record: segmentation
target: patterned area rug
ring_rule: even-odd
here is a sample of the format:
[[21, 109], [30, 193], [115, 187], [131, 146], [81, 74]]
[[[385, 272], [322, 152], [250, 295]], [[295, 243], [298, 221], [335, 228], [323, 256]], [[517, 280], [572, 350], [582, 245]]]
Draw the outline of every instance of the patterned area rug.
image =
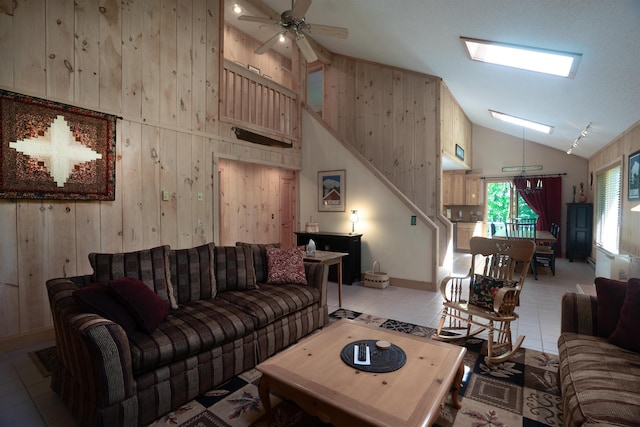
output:
[[[465, 374], [460, 392], [462, 408], [457, 411], [450, 403], [449, 397], [436, 424], [441, 427], [456, 426], [470, 427], [481, 426], [491, 427], [522, 426], [562, 426], [562, 408], [559, 388], [557, 383], [558, 357], [528, 349], [522, 349], [510, 361], [494, 366], [487, 366], [482, 358], [486, 353], [486, 341], [481, 339], [467, 339], [459, 342], [468, 349], [465, 359]], [[252, 369], [235, 378], [154, 422], [153, 426], [207, 427], [212, 426], [267, 426], [257, 388], [260, 373]], [[432, 328], [378, 317], [343, 309], [330, 314], [332, 320], [348, 318], [385, 328], [421, 336], [429, 337], [436, 331]], [[317, 419], [308, 415], [292, 403], [271, 395], [274, 418], [273, 426], [281, 427], [326, 426]]]

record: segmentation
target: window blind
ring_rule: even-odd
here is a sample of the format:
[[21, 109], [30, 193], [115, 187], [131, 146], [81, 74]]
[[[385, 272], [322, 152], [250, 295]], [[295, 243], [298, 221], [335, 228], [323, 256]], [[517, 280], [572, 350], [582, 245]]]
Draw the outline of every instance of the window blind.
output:
[[608, 250], [615, 253], [618, 252], [619, 244], [619, 234], [621, 215], [621, 165], [616, 165], [599, 173], [598, 172], [596, 182], [596, 243]]

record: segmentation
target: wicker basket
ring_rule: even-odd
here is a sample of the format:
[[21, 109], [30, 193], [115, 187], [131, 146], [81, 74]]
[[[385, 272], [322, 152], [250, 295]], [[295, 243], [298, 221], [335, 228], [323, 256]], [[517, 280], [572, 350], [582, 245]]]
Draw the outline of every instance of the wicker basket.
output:
[[373, 270], [365, 272], [364, 277], [364, 286], [374, 288], [382, 289], [386, 288], [389, 284], [389, 275], [385, 272], [380, 272], [380, 264], [376, 259], [373, 263]]

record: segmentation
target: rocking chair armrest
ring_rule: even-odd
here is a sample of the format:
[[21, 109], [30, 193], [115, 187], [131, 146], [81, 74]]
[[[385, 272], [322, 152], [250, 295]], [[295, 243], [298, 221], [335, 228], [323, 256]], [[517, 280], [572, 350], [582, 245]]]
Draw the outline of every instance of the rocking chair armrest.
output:
[[471, 276], [467, 275], [465, 276], [447, 276], [442, 279], [440, 286], [440, 292], [442, 297], [445, 302], [451, 302], [451, 300], [447, 294], [447, 287], [451, 281], [457, 282], [460, 286], [465, 279], [471, 279]]
[[494, 312], [503, 315], [511, 315], [514, 311], [519, 299], [519, 295], [521, 291], [522, 287], [520, 286], [513, 287], [503, 287], [498, 290], [494, 298], [493, 307]]

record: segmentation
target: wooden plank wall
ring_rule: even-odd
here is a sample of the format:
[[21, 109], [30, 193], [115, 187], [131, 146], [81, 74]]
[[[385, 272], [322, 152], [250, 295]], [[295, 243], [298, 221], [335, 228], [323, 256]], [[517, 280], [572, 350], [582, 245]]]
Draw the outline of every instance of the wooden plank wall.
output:
[[[131, 2], [112, 0], [78, 0], [71, 2], [48, 0], [0, 1], [0, 87], [10, 90], [122, 116], [117, 125], [116, 201], [110, 202], [0, 200], [0, 325], [0, 338], [28, 333], [52, 325], [44, 284], [48, 278], [90, 273], [87, 254], [91, 252], [129, 251], [166, 244], [176, 248], [189, 247], [213, 240], [214, 232], [214, 154], [293, 169], [301, 166], [301, 151], [270, 148], [237, 141], [226, 126], [218, 122], [218, 84], [221, 48], [220, 0], [146, 0]], [[161, 201], [161, 191], [169, 191], [170, 201]]]
[[324, 68], [324, 102], [323, 118], [343, 138], [348, 141], [427, 215], [433, 216], [438, 213], [437, 192], [440, 158], [438, 136], [437, 106], [440, 78], [338, 55], [334, 55], [332, 63]]
[[[614, 164], [622, 164], [622, 190], [621, 195], [622, 207], [621, 212], [620, 245], [619, 249], [623, 252], [640, 255], [640, 213], [629, 211], [638, 204], [638, 201], [628, 201], [628, 157], [640, 149], [640, 122], [638, 122], [609, 144], [589, 159], [588, 167], [589, 174], [593, 174], [593, 186], [587, 186], [588, 200], [595, 200], [596, 192], [596, 177], [598, 172]], [[593, 257], [596, 253], [595, 242], [591, 252]], [[594, 219], [594, 237], [595, 235], [595, 217]]]
[[220, 245], [233, 245], [239, 241], [246, 242], [265, 243], [280, 242], [281, 207], [280, 202], [280, 178], [296, 179], [296, 172], [292, 170], [224, 159], [220, 159], [218, 163], [221, 199], [220, 208]]
[[[449, 90], [444, 82], [442, 82], [440, 93], [440, 113], [441, 146], [443, 154], [447, 154], [450, 159], [461, 164], [467, 169], [472, 169], [473, 162], [472, 143], [472, 124]], [[460, 146], [464, 151], [464, 162], [456, 157], [456, 144]]]

